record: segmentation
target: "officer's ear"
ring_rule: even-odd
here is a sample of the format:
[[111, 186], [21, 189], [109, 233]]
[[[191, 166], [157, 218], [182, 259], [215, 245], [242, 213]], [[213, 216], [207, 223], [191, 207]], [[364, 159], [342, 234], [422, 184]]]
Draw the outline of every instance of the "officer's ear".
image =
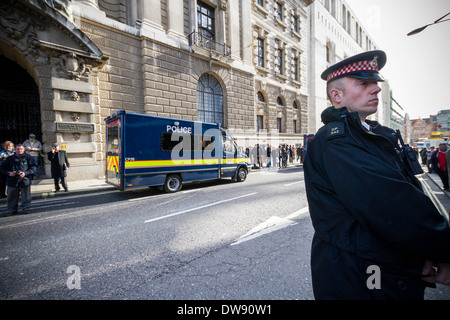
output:
[[331, 102], [336, 102], [334, 103], [340, 104], [342, 101], [343, 93], [344, 92], [337, 88], [333, 88], [329, 91], [329, 95]]
[[343, 81], [345, 81], [341, 78], [333, 81], [327, 84], [327, 93], [331, 103], [334, 105], [335, 103], [339, 105], [342, 101], [345, 88]]

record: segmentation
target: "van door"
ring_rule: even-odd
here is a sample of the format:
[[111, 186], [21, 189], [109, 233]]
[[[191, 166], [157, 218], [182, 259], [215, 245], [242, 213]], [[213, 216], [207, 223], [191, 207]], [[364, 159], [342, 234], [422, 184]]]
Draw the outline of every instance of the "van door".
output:
[[120, 158], [119, 129], [120, 123], [119, 118], [107, 123], [106, 138], [106, 182], [113, 185], [120, 186], [120, 175], [119, 156]]
[[235, 142], [227, 135], [222, 135], [223, 149], [223, 155], [221, 169], [221, 178], [230, 177], [234, 177], [236, 170], [237, 165], [236, 160], [237, 154], [237, 150]]

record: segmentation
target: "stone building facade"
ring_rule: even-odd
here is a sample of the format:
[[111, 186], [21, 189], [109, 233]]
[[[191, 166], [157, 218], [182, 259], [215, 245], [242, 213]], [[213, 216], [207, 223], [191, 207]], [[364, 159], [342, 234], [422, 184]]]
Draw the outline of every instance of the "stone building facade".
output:
[[308, 36], [309, 18], [307, 12], [307, 7], [312, 1], [253, 1], [252, 27], [253, 63], [255, 70], [256, 116], [256, 128], [259, 134], [268, 136], [273, 145], [278, 138], [280, 143], [291, 145], [297, 145], [302, 144], [302, 135], [308, 132], [308, 101], [307, 90], [308, 58], [307, 51], [309, 40]]
[[[327, 100], [326, 89], [326, 82], [320, 78], [321, 73], [330, 66], [344, 59], [361, 52], [378, 49], [377, 45], [364, 28], [362, 24], [345, 0], [317, 0], [308, 8], [311, 21], [310, 36], [310, 48], [308, 49], [310, 65], [308, 80], [309, 88], [308, 92], [309, 98], [309, 133], [315, 133], [323, 124], [320, 116], [323, 110], [332, 104]], [[390, 102], [385, 100], [378, 106], [381, 111], [386, 103], [388, 107]], [[389, 96], [389, 86], [382, 90], [388, 90], [386, 94], [382, 93], [380, 96]]]
[[[247, 144], [264, 133], [264, 137], [275, 135], [280, 143], [299, 144], [307, 130], [307, 57], [306, 53], [308, 18], [306, 8], [312, 1], [244, 0], [33, 0], [4, 0], [0, 6], [0, 62], [19, 74], [24, 69], [31, 80], [32, 89], [38, 102], [26, 112], [33, 112], [39, 124], [33, 129], [44, 146], [44, 151], [48, 151], [52, 143], [59, 142], [67, 151], [71, 165], [70, 179], [89, 179], [104, 177], [105, 137], [104, 118], [122, 109], [132, 112], [192, 120], [219, 122]], [[264, 66], [258, 65], [258, 45], [263, 38]], [[27, 137], [31, 127], [25, 125], [23, 130], [15, 129], [19, 136], [16, 142]], [[17, 106], [3, 103], [1, 108], [10, 114]], [[28, 122], [24, 117], [14, 117], [9, 122]], [[6, 140], [10, 131], [0, 138]]]

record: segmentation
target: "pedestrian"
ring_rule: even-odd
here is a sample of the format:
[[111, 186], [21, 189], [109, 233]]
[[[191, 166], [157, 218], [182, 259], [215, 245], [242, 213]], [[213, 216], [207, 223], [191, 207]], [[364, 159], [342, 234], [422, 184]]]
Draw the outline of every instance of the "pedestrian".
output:
[[55, 192], [57, 192], [60, 190], [59, 181], [66, 192], [69, 192], [66, 179], [67, 175], [67, 171], [70, 166], [67, 156], [66, 151], [60, 149], [59, 143], [53, 143], [51, 151], [48, 152], [48, 159], [51, 163], [51, 173], [53, 180], [54, 178]]
[[271, 167], [271, 147], [268, 143], [267, 145], [266, 152], [266, 158], [267, 162], [266, 167], [269, 168]]
[[422, 148], [421, 152], [420, 150], [420, 155], [422, 163], [422, 165], [426, 165], [427, 153], [427, 148]]
[[403, 159], [396, 132], [374, 121], [367, 120], [368, 116], [376, 112], [379, 101], [377, 95], [381, 90], [377, 82], [383, 80], [378, 71], [386, 64], [386, 55], [381, 49], [357, 54], [331, 66], [322, 73], [321, 78], [327, 81], [327, 93], [332, 105], [321, 113], [321, 118], [325, 125], [318, 130], [314, 137], [308, 144], [304, 165], [304, 176], [310, 215], [315, 232], [312, 242], [311, 265], [313, 291], [316, 299], [376, 300], [397, 299], [414, 299], [423, 300], [425, 287], [450, 282], [450, 225], [423, 191], [420, 181], [416, 178], [412, 169]]
[[446, 158], [447, 152], [448, 147], [446, 143], [440, 143], [438, 148], [431, 156], [431, 161], [433, 166], [433, 170], [438, 174], [443, 184], [443, 189], [446, 191], [450, 190], [449, 189], [448, 172], [448, 167], [446, 164]]
[[26, 214], [30, 213], [30, 207], [32, 199], [31, 194], [31, 182], [33, 175], [36, 170], [36, 164], [31, 156], [25, 152], [25, 148], [22, 144], [18, 144], [15, 149], [15, 154], [12, 155], [6, 158], [2, 164], [1, 169], [2, 173], [7, 176], [6, 180], [7, 190], [7, 211], [4, 217], [19, 213], [19, 196], [20, 198], [20, 209], [22, 213]]
[[432, 173], [434, 172], [431, 160], [431, 157], [435, 150], [435, 147], [433, 146], [431, 146], [429, 150], [427, 152], [427, 159], [426, 163], [427, 165], [428, 173]]
[[278, 166], [281, 170], [282, 166], [282, 158], [283, 156], [282, 151], [282, 147], [283, 146], [279, 145], [278, 152]]
[[[5, 141], [2, 146], [2, 150], [0, 152], [0, 166], [4, 164], [4, 160], [15, 153], [14, 148], [14, 144], [10, 141]], [[7, 176], [0, 171], [0, 198], [6, 198], [6, 180]]]
[[34, 175], [36, 177], [40, 176], [39, 175], [39, 167], [41, 162], [40, 159], [40, 154], [42, 150], [42, 145], [40, 141], [36, 140], [36, 136], [33, 134], [29, 134], [29, 139], [24, 141], [23, 144], [27, 153], [29, 153], [34, 160], [37, 166], [37, 169]]
[[282, 159], [281, 159], [282, 164], [282, 168], [286, 168], [287, 166], [287, 157], [288, 155], [287, 146], [283, 145], [281, 149], [281, 153]]
[[272, 147], [272, 167], [277, 168], [278, 164], [277, 166], [278, 160], [278, 149], [276, 147]]

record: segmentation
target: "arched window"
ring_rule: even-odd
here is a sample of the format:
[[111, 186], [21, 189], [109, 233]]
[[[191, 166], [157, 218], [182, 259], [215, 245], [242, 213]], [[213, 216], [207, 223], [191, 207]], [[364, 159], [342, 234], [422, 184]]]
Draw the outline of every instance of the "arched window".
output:
[[284, 106], [283, 101], [281, 97], [277, 97], [277, 105], [279, 106], [283, 106], [283, 104]]
[[204, 122], [219, 123], [223, 125], [223, 93], [221, 85], [215, 77], [209, 74], [203, 74], [200, 78], [198, 82], [197, 90], [198, 106], [198, 119]]
[[298, 109], [298, 103], [295, 101], [293, 101], [293, 107], [294, 109]]
[[258, 91], [257, 96], [257, 101], [260, 102], [264, 103], [265, 101], [264, 97], [262, 93]]

